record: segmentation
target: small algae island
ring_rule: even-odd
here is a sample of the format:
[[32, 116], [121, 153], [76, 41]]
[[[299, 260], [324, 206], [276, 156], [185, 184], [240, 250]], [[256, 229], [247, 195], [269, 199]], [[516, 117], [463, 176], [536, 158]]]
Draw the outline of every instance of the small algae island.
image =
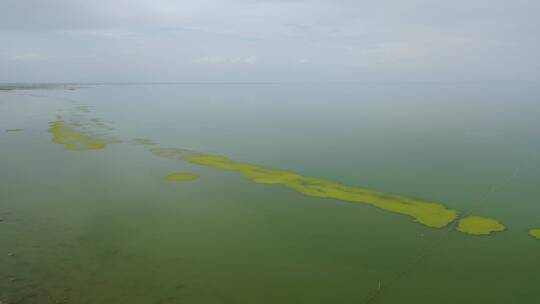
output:
[[198, 179], [198, 176], [194, 174], [188, 173], [173, 173], [175, 174], [171, 174], [164, 176], [164, 180], [165, 179], [169, 181], [192, 181]]
[[248, 163], [236, 162], [225, 157], [205, 154], [182, 149], [168, 148], [155, 148], [151, 150], [154, 155], [158, 156], [186, 161], [191, 163], [216, 169], [238, 172], [243, 176], [257, 183], [281, 185], [308, 196], [335, 199], [343, 201], [365, 203], [384, 210], [410, 216], [417, 222], [430, 227], [441, 228], [446, 226], [457, 218], [459, 212], [447, 208], [441, 204], [393, 195], [371, 190], [344, 185], [330, 180], [303, 176], [293, 172], [274, 169]]
[[474, 235], [488, 235], [494, 232], [499, 232], [505, 230], [505, 226], [494, 219], [481, 217], [477, 216], [467, 216], [459, 221], [457, 229], [458, 231]]
[[540, 239], [540, 229], [533, 229], [529, 230], [529, 235], [535, 238]]

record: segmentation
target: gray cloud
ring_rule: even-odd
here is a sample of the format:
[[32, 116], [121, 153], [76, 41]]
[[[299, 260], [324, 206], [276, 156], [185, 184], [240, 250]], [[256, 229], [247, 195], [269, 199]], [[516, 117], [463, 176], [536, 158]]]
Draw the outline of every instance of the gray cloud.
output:
[[540, 39], [536, 33], [540, 25], [540, 0], [457, 0], [453, 1], [429, 0], [390, 1], [342, 0], [288, 1], [210, 0], [188, 1], [156, 0], [95, 0], [91, 1], [61, 0], [3, 0], [0, 16], [0, 81], [225, 81], [380, 80], [453, 81], [458, 80], [540, 80]]

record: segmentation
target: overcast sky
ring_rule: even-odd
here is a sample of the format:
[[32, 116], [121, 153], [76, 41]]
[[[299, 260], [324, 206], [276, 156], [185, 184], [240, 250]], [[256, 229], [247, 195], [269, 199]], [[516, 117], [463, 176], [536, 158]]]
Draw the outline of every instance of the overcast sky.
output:
[[540, 0], [276, 0], [272, 1], [244, 0], [195, 0], [189, 1], [149, 0], [0, 0], [0, 82], [43, 82], [216, 81], [492, 81], [540, 81]]

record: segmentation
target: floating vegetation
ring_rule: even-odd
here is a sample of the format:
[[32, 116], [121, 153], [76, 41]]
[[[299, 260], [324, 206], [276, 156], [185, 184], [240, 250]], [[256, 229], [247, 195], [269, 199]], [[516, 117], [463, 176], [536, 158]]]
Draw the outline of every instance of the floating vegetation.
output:
[[533, 229], [529, 230], [529, 235], [535, 238], [540, 239], [540, 229]]
[[13, 128], [11, 129], [6, 129], [6, 132], [21, 132], [25, 130], [26, 129], [20, 128]]
[[[412, 217], [414, 221], [429, 227], [442, 228], [454, 221], [458, 216], [458, 211], [447, 207], [439, 203], [400, 196], [368, 189], [350, 186], [333, 181], [321, 178], [303, 176], [294, 172], [270, 168], [249, 163], [237, 162], [222, 156], [207, 154], [183, 149], [169, 148], [154, 148], [150, 151], [157, 156], [175, 159], [220, 170], [233, 171], [239, 173], [246, 178], [260, 184], [271, 184], [284, 186], [307, 196], [334, 199], [342, 201], [364, 203], [388, 211]], [[61, 117], [49, 124], [49, 131], [53, 136], [53, 142], [64, 145], [64, 149], [79, 151], [104, 149], [108, 143], [121, 142], [112, 138], [107, 139], [107, 135], [90, 131], [91, 126], [102, 128], [106, 126], [98, 116], [87, 120], [83, 114], [74, 114], [79, 118], [67, 125]], [[476, 216], [469, 216], [460, 220], [457, 229], [462, 232], [475, 235], [487, 235], [492, 232], [505, 230], [505, 226], [493, 219]], [[196, 180], [199, 176], [189, 173], [175, 173], [163, 177], [169, 181], [189, 181]], [[153, 140], [142, 138], [135, 138], [128, 141], [133, 144], [144, 145], [157, 145]], [[84, 113], [89, 113], [89, 106], [78, 106], [77, 110]]]
[[257, 183], [264, 184], [274, 184], [284, 186], [308, 196], [334, 199], [343, 201], [365, 203], [381, 209], [405, 215], [412, 217], [415, 221], [427, 226], [438, 228], [444, 227], [454, 220], [459, 214], [456, 210], [449, 209], [441, 204], [409, 198], [399, 196], [371, 190], [344, 185], [330, 180], [303, 176], [293, 172], [269, 168], [248, 163], [236, 162], [225, 157], [205, 154], [182, 149], [166, 148], [155, 148], [150, 150], [157, 156], [181, 160], [195, 164], [210, 167], [216, 169], [238, 172], [243, 176]]
[[143, 138], [134, 138], [129, 141], [129, 143], [137, 145], [143, 145], [150, 146], [158, 144], [154, 141], [149, 139]]
[[[442, 228], [454, 221], [458, 216], [458, 211], [447, 207], [439, 203], [400, 196], [368, 189], [350, 186], [333, 181], [321, 178], [303, 176], [294, 172], [270, 168], [249, 163], [237, 162], [222, 156], [207, 154], [184, 149], [168, 148], [154, 148], [150, 150], [155, 156], [170, 158], [216, 169], [236, 172], [255, 183], [281, 185], [307, 196], [334, 199], [342, 201], [364, 203], [388, 211], [412, 217], [414, 221], [429, 227]], [[64, 150], [82, 151], [104, 149], [108, 144], [121, 142], [116, 139], [108, 137], [106, 133], [91, 132], [92, 127], [101, 127], [105, 126], [100, 118], [86, 119], [83, 114], [74, 114], [79, 118], [67, 124], [60, 116], [54, 121], [49, 123], [49, 131], [53, 136], [53, 142], [64, 145]], [[493, 219], [470, 216], [460, 220], [457, 229], [462, 232], [475, 235], [487, 235], [492, 232], [505, 230], [505, 226]], [[196, 180], [199, 176], [189, 173], [175, 173], [163, 177], [169, 181], [187, 181]], [[133, 144], [144, 145], [157, 145], [153, 140], [142, 138], [135, 138], [129, 141]], [[79, 106], [78, 110], [84, 113], [89, 112], [89, 107]]]
[[120, 143], [121, 141], [113, 137], [109, 136], [109, 131], [114, 129], [104, 123], [102, 119], [98, 117], [88, 118], [86, 114], [91, 112], [91, 106], [81, 105], [71, 111], [70, 120], [66, 122], [61, 116], [57, 116], [57, 120], [49, 123], [49, 131], [53, 136], [53, 142], [64, 145], [66, 150], [80, 151], [104, 149], [109, 144]]
[[457, 229], [458, 231], [474, 235], [488, 235], [493, 232], [504, 231], [506, 227], [495, 219], [487, 218], [476, 216], [467, 216], [459, 221]]
[[176, 173], [165, 176], [164, 179], [170, 181], [190, 181], [198, 179], [198, 176], [194, 174], [188, 173]]
[[60, 116], [58, 119], [54, 121], [49, 123], [49, 127], [48, 131], [52, 134], [53, 138], [52, 140], [54, 143], [64, 145], [64, 150], [80, 151], [95, 150], [104, 149], [107, 145], [106, 143], [99, 140], [95, 138], [82, 134], [77, 131], [72, 127], [66, 125], [64, 121]]

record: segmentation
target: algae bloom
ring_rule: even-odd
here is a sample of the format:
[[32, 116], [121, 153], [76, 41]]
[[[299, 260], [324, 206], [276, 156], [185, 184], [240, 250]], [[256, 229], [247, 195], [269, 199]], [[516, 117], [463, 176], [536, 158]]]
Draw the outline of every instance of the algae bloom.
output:
[[21, 132], [25, 130], [22, 128], [13, 128], [11, 129], [6, 129], [6, 132]]
[[176, 173], [165, 176], [164, 178], [169, 181], [190, 181], [195, 180], [199, 177], [197, 175], [189, 173]]
[[182, 149], [166, 148], [156, 148], [151, 150], [157, 156], [181, 160], [195, 164], [222, 170], [234, 171], [257, 183], [281, 185], [308, 196], [334, 199], [342, 201], [365, 203], [384, 210], [410, 216], [416, 221], [427, 226], [438, 228], [444, 227], [454, 220], [459, 214], [456, 210], [449, 209], [441, 204], [404, 197], [371, 190], [344, 185], [330, 180], [312, 177], [306, 177], [293, 172], [274, 169], [248, 163], [236, 162], [225, 157], [205, 154]]
[[57, 120], [49, 123], [49, 133], [51, 133], [53, 137], [52, 141], [57, 144], [64, 145], [65, 150], [79, 151], [94, 150], [104, 149], [107, 145], [107, 144], [98, 140], [82, 134], [76, 131], [75, 129], [68, 126], [65, 123], [60, 117]]
[[474, 235], [488, 235], [493, 232], [504, 231], [506, 227], [495, 219], [487, 218], [476, 216], [469, 216], [464, 218], [459, 221], [457, 229], [458, 231]]
[[540, 239], [540, 229], [533, 229], [529, 230], [529, 235], [538, 239]]

